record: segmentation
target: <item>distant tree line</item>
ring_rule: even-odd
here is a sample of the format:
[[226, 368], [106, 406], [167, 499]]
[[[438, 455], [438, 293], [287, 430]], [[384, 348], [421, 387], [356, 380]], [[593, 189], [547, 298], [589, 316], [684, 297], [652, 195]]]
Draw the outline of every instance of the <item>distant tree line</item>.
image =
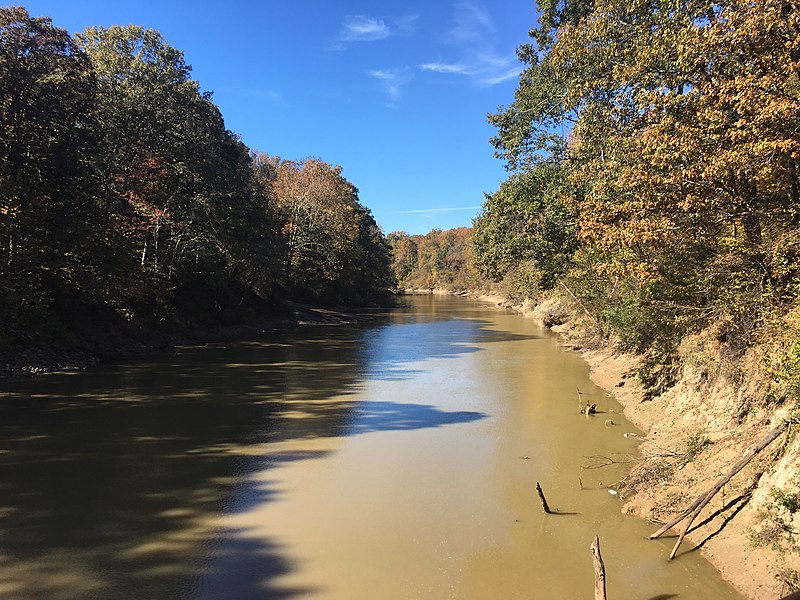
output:
[[64, 323], [77, 309], [151, 323], [223, 319], [255, 300], [269, 302], [289, 298], [328, 303], [353, 304], [372, 302], [393, 283], [388, 244], [368, 209], [360, 203], [357, 189], [334, 167], [316, 159], [289, 161], [250, 151], [225, 125], [218, 107], [191, 77], [182, 52], [168, 45], [158, 32], [134, 26], [89, 29], [73, 37], [46, 18], [32, 18], [23, 7], [0, 8], [0, 314], [0, 337], [19, 340], [48, 321]]
[[[596, 317], [605, 331], [617, 334], [628, 347], [651, 354], [657, 361], [670, 361], [681, 338], [711, 326], [733, 357], [760, 342], [784, 344], [783, 365], [797, 364], [800, 353], [800, 28], [800, 3], [782, 0], [708, 2], [693, 0], [540, 0], [540, 20], [518, 53], [525, 65], [513, 103], [489, 117], [498, 130], [492, 143], [513, 174], [487, 201], [475, 224], [472, 240], [476, 269], [494, 281], [527, 271], [542, 289], [567, 286]], [[787, 378], [800, 388], [800, 371]]]
[[387, 240], [392, 249], [392, 268], [397, 281], [400, 286], [407, 289], [430, 290], [435, 288], [453, 291], [463, 291], [480, 287], [487, 282], [476, 270], [470, 241], [472, 233], [472, 229], [463, 227], [449, 230], [435, 229], [424, 235], [410, 235], [405, 232], [393, 232], [387, 235]]

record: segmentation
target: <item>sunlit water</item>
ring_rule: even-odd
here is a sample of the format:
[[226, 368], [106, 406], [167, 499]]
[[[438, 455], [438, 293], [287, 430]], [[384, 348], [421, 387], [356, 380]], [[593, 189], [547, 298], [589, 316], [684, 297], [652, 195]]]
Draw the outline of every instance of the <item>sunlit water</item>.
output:
[[[586, 365], [577, 354], [561, 350], [557, 338], [522, 317], [462, 299], [420, 297], [366, 325], [311, 327], [246, 341], [184, 348], [78, 375], [58, 375], [6, 386], [0, 397], [0, 598], [265, 599], [277, 598], [364, 599], [592, 599], [593, 573], [589, 544], [600, 535], [610, 599], [738, 599], [696, 551], [686, 551], [670, 564], [666, 559], [673, 540], [647, 541], [654, 525], [620, 514], [621, 500], [608, 491], [628, 466], [593, 468], [608, 458], [623, 462], [638, 450], [618, 404], [588, 381]], [[578, 413], [578, 390], [602, 412], [591, 418]], [[539, 480], [556, 515], [544, 515], [534, 490]]]

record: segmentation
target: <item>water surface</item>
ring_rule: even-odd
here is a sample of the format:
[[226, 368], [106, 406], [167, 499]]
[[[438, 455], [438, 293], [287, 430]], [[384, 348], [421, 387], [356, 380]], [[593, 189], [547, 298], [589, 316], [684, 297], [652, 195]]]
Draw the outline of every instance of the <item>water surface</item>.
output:
[[[589, 544], [599, 534], [608, 575], [609, 597], [647, 600], [740, 598], [696, 552], [686, 552], [670, 563], [665, 561], [674, 540], [646, 540], [654, 525], [620, 514], [621, 499], [607, 491], [625, 473], [626, 464], [592, 469], [608, 457], [621, 462], [638, 451], [618, 403], [588, 381], [587, 367], [578, 355], [561, 349], [555, 336], [517, 315], [463, 299], [419, 297], [365, 325], [308, 327], [244, 341], [182, 348], [76, 375], [60, 374], [8, 385], [0, 397], [0, 597], [27, 599], [283, 599], [510, 599], [593, 598], [593, 576]], [[557, 514], [544, 515], [533, 490], [538, 480]], [[602, 412], [591, 418], [578, 413], [578, 392]]]

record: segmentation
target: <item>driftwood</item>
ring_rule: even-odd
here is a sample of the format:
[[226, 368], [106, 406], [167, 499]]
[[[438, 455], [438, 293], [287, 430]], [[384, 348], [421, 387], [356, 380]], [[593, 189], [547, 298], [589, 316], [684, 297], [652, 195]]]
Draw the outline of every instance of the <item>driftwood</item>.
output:
[[543, 511], [548, 514], [551, 514], [551, 510], [547, 502], [542, 489], [539, 483], [540, 482], [536, 482], [536, 490], [542, 505]]
[[682, 542], [692, 523], [702, 510], [721, 489], [740, 471], [751, 461], [753, 457], [781, 435], [786, 429], [789, 423], [785, 420], [782, 424], [768, 432], [758, 443], [748, 448], [742, 456], [725, 475], [719, 478], [715, 484], [707, 491], [699, 496], [694, 503], [675, 518], [649, 537], [654, 539], [659, 537], [668, 530], [682, 521], [689, 516], [669, 557], [670, 561], [674, 558]]
[[597, 405], [593, 403], [591, 404], [587, 402], [585, 406], [581, 407], [580, 414], [593, 415], [597, 413]]
[[605, 568], [600, 551], [599, 537], [596, 535], [590, 547], [593, 560], [595, 580], [595, 600], [606, 600], [606, 581]]

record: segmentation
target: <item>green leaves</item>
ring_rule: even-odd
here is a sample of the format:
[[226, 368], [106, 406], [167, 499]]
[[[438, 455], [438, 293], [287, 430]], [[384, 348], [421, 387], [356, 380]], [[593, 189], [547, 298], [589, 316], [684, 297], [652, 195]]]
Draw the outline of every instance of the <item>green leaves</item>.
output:
[[488, 196], [481, 214], [475, 221], [473, 238], [476, 266], [483, 275], [495, 281], [502, 280], [513, 268], [532, 260], [539, 273], [539, 285], [546, 289], [552, 288], [566, 269], [577, 247], [577, 231], [573, 215], [561, 201], [560, 197], [564, 191], [566, 170], [562, 167], [544, 164], [523, 173], [512, 175], [495, 194]]
[[[3, 285], [18, 289], [21, 297], [33, 296], [43, 277], [57, 276], [69, 279], [75, 277], [75, 263], [91, 263], [98, 237], [92, 227], [98, 219], [95, 201], [96, 182], [91, 165], [96, 152], [92, 106], [96, 86], [88, 58], [74, 44], [66, 31], [53, 27], [48, 18], [32, 19], [22, 7], [0, 8], [0, 256], [0, 277]], [[45, 268], [54, 271], [45, 276]]]

